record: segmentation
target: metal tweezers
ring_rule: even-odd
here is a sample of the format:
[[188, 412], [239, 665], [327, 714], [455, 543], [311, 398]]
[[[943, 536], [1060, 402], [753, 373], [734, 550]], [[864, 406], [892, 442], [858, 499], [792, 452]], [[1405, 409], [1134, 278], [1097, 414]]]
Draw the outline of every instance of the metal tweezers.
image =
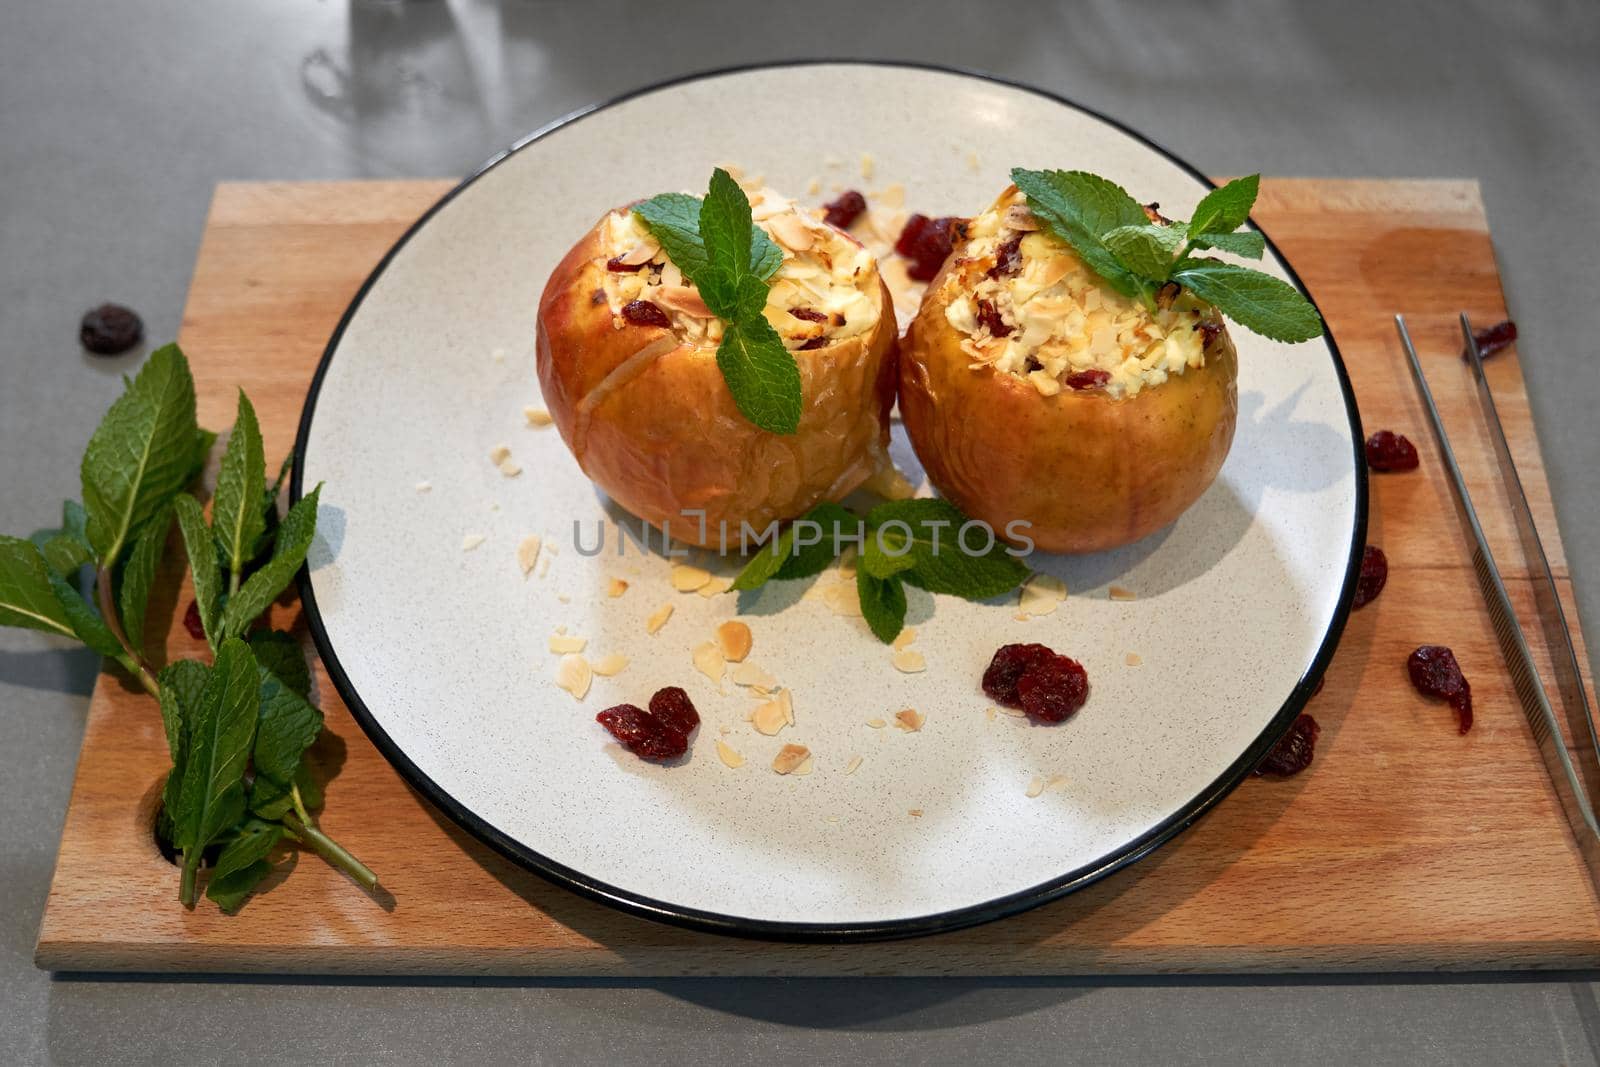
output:
[[1568, 746], [1480, 523], [1402, 315], [1395, 318], [1397, 328], [1457, 501], [1460, 518], [1474, 541], [1473, 566], [1522, 709], [1540, 751], [1592, 880], [1600, 889], [1600, 826], [1591, 797], [1600, 787], [1600, 743], [1554, 577], [1536, 527], [1484, 372], [1481, 352], [1466, 313], [1460, 316], [1465, 348], [1516, 521], [1525, 558], [1536, 571], [1530, 577], [1554, 673], [1575, 741], [1573, 748]]

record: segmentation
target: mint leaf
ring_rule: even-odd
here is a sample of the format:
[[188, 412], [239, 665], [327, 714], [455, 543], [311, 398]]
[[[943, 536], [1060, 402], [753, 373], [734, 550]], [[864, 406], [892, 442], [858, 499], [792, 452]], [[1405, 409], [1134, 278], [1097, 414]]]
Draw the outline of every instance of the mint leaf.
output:
[[76, 637], [91, 649], [102, 656], [125, 660], [121, 644], [95, 608], [86, 601], [78, 589], [58, 574], [47, 572], [48, 581]]
[[[789, 550], [774, 577], [780, 580], [791, 580], [811, 577], [822, 572], [841, 554], [841, 541], [855, 539], [862, 525], [859, 517], [837, 503], [825, 502], [815, 506], [789, 528], [790, 537]], [[799, 529], [800, 523], [808, 523], [820, 528], [820, 540], [811, 544], [810, 537], [817, 532], [810, 526]], [[799, 539], [800, 532], [805, 532], [808, 541], [796, 550], [792, 547]]]
[[35, 531], [29, 538], [40, 550], [49, 568], [70, 579], [82, 566], [93, 561], [94, 555], [85, 533], [86, 517], [82, 508], [76, 501], [68, 500], [63, 503], [63, 524], [59, 529]]
[[769, 237], [761, 227], [753, 225], [751, 233], [751, 262], [750, 269], [753, 275], [764, 282], [770, 279], [780, 267], [783, 261], [782, 251]]
[[1122, 264], [1134, 273], [1157, 282], [1165, 282], [1172, 267], [1176, 255], [1184, 240], [1185, 230], [1181, 224], [1169, 226], [1146, 223], [1141, 225], [1119, 227], [1107, 232], [1104, 237], [1105, 243]]
[[[1217, 233], [1197, 236], [1191, 239], [1195, 248], [1210, 248], [1247, 258], [1259, 259], [1263, 256], [1265, 248], [1265, 238], [1259, 231], [1249, 230], [1242, 230], [1232, 233]], [[1205, 260], [1194, 260], [1189, 262], [1203, 263]]]
[[191, 907], [194, 899], [194, 878], [204, 847], [244, 815], [245, 802], [244, 777], [255, 733], [259, 703], [259, 672], [247, 645], [234, 637], [223, 642], [190, 722], [185, 723], [186, 746], [185, 764], [173, 816], [175, 845], [184, 853], [180, 900]]
[[248, 641], [259, 665], [272, 673], [293, 691], [303, 697], [308, 697], [311, 683], [309, 667], [299, 643], [291, 633], [275, 630], [259, 630], [249, 635]]
[[1258, 194], [1260, 175], [1256, 174], [1231, 181], [1207, 194], [1197, 206], [1188, 224], [1189, 234], [1196, 235], [1232, 232], [1245, 223]]
[[222, 850], [210, 875], [206, 895], [225, 912], [232, 912], [238, 909], [249, 894], [272, 869], [266, 858], [283, 837], [284, 829], [279, 825], [258, 819], [248, 819]]
[[77, 636], [50, 582], [51, 573], [44, 556], [38, 547], [28, 540], [0, 535], [0, 625], [29, 628], [68, 637]]
[[740, 592], [756, 589], [775, 577], [792, 555], [795, 533], [792, 525], [769, 545], [761, 546], [746, 563], [730, 586], [731, 591]]
[[997, 539], [991, 546], [988, 533], [976, 528], [967, 535], [967, 543], [985, 551], [975, 555], [962, 546], [960, 531], [969, 521], [952, 503], [936, 497], [884, 502], [869, 511], [868, 520], [886, 537], [909, 537], [908, 553], [915, 563], [902, 574], [904, 581], [932, 592], [954, 595], [969, 599], [986, 599], [1016, 588], [1030, 573], [1029, 569], [1009, 553]]
[[89, 442], [81, 464], [82, 494], [87, 516], [87, 536], [103, 568], [110, 569], [132, 536], [184, 487], [194, 468], [199, 430], [196, 422], [194, 385], [187, 362], [175, 344], [154, 351], [138, 375], [108, 411]]
[[238, 637], [293, 580], [302, 565], [314, 535], [321, 484], [293, 506], [282, 521], [275, 542], [272, 558], [257, 570], [228, 601], [221, 622], [222, 637]]
[[1072, 246], [1079, 256], [1117, 292], [1130, 297], [1139, 295], [1143, 288], [1138, 279], [1120, 262], [1103, 241], [1105, 233], [1121, 227], [1144, 225], [1148, 219], [1140, 205], [1121, 187], [1101, 177], [1082, 171], [1034, 171], [1015, 167], [1011, 173], [1012, 180], [1025, 195], [1032, 211], [1055, 235]]
[[204, 519], [199, 503], [186, 493], [181, 493], [173, 500], [182, 537], [188, 557], [197, 607], [208, 641], [215, 650], [222, 637], [219, 616], [222, 589], [214, 538]]
[[163, 724], [174, 765], [181, 771], [184, 761], [186, 723], [194, 722], [210, 673], [210, 668], [196, 660], [178, 660], [162, 669], [159, 675]]
[[886, 579], [915, 567], [918, 559], [909, 551], [909, 538], [896, 529], [884, 529], [880, 528], [867, 536], [865, 545], [858, 561], [858, 568], [864, 568], [876, 578]]
[[801, 379], [795, 359], [784, 346], [780, 337], [762, 315], [729, 323], [716, 354], [717, 363], [740, 411], [750, 422], [771, 433], [785, 435], [796, 433], [803, 408]]
[[118, 601], [122, 625], [131, 646], [136, 649], [144, 648], [145, 624], [149, 598], [165, 548], [172, 523], [173, 511], [169, 505], [140, 533], [121, 570]]
[[699, 231], [700, 199], [687, 194], [669, 193], [656, 196], [635, 206], [633, 210], [673, 263], [696, 285], [708, 262], [706, 251]]
[[740, 277], [750, 272], [752, 259], [754, 229], [749, 202], [744, 192], [724, 169], [716, 167], [711, 177], [707, 195], [701, 203], [699, 213], [699, 230], [709, 262]]
[[260, 790], [265, 782], [272, 782], [282, 791], [287, 791], [304, 752], [315, 740], [322, 728], [323, 718], [321, 712], [274, 674], [258, 664], [260, 690], [258, 722], [252, 753], [252, 761], [256, 776], [255, 789]]
[[1316, 309], [1296, 288], [1281, 280], [1248, 268], [1209, 259], [1192, 260], [1173, 275], [1173, 279], [1202, 299], [1214, 305], [1225, 315], [1258, 334], [1283, 342], [1300, 342], [1322, 335], [1323, 326]]
[[265, 527], [262, 495], [265, 482], [265, 462], [262, 436], [253, 407], [241, 389], [238, 393], [236, 421], [222, 460], [212, 507], [212, 525], [220, 548], [222, 565], [232, 574], [237, 574], [254, 555], [253, 550]]
[[907, 604], [901, 577], [878, 578], [859, 566], [856, 573], [857, 592], [863, 616], [872, 632], [884, 643], [891, 643], [903, 628]]

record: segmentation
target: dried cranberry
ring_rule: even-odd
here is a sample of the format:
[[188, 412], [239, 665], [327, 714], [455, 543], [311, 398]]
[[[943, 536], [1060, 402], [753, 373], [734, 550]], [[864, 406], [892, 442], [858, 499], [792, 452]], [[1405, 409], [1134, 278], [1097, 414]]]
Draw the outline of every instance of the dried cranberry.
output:
[[1413, 651], [1406, 662], [1411, 682], [1419, 692], [1447, 700], [1458, 713], [1460, 734], [1469, 732], [1473, 719], [1470, 686], [1461, 671], [1452, 651], [1448, 647], [1425, 645]]
[[1402, 471], [1416, 469], [1419, 464], [1418, 454], [1414, 445], [1405, 436], [1382, 429], [1370, 436], [1365, 443], [1366, 459], [1371, 469], [1382, 472]]
[[1075, 390], [1083, 390], [1102, 386], [1109, 382], [1111, 373], [1102, 369], [1088, 369], [1072, 372], [1065, 378], [1065, 385]]
[[206, 640], [206, 635], [197, 601], [192, 599], [183, 617], [183, 624], [185, 629], [191, 637], [197, 640]]
[[[1486, 359], [1504, 349], [1517, 340], [1518, 330], [1514, 321], [1506, 320], [1484, 329], [1474, 331], [1474, 338], [1477, 344], [1481, 358]], [[1464, 345], [1463, 358], [1468, 358], [1469, 354]]]
[[1223, 326], [1220, 322], [1208, 319], [1196, 323], [1194, 328], [1202, 333], [1202, 345], [1203, 349], [1209, 348], [1223, 332]]
[[997, 247], [995, 265], [986, 272], [988, 277], [997, 279], [1001, 277], [1015, 275], [1022, 267], [1022, 256], [1020, 250], [1021, 237], [1019, 233]]
[[826, 323], [829, 318], [826, 313], [807, 307], [796, 307], [789, 309], [790, 316], [806, 321]]
[[1288, 777], [1303, 771], [1313, 761], [1315, 744], [1321, 728], [1309, 713], [1300, 713], [1286, 733], [1261, 761], [1255, 769], [1255, 774]]
[[670, 321], [666, 313], [654, 303], [643, 300], [635, 300], [623, 306], [621, 314], [626, 321], [634, 325], [670, 328]]
[[1359, 609], [1376, 598], [1385, 586], [1388, 573], [1387, 557], [1379, 547], [1370, 544], [1365, 546], [1352, 608]]
[[991, 335], [996, 338], [1004, 338], [1013, 332], [1013, 328], [1005, 323], [993, 303], [985, 299], [978, 299], [976, 316], [980, 324], [988, 328]]
[[686, 736], [700, 724], [700, 718], [686, 691], [678, 686], [660, 688], [652, 697], [649, 706], [650, 713], [667, 728]]
[[606, 270], [610, 272], [623, 273], [631, 273], [639, 271], [649, 264], [647, 260], [636, 264], [624, 263], [621, 257], [613, 257], [606, 262]]
[[913, 214], [907, 221], [895, 245], [896, 252], [914, 262], [907, 272], [911, 278], [921, 281], [932, 281], [950, 253], [957, 238], [965, 235], [966, 220], [954, 217], [929, 218], [920, 214]]
[[674, 759], [683, 755], [688, 747], [686, 734], [665, 728], [654, 716], [632, 704], [621, 704], [600, 712], [596, 718], [622, 745], [642, 759], [661, 761]]
[[107, 303], [84, 313], [80, 326], [80, 342], [86, 350], [99, 355], [116, 355], [128, 351], [143, 339], [143, 324], [139, 315], [125, 306]]
[[1022, 706], [1018, 686], [1019, 679], [1028, 668], [1055, 654], [1052, 650], [1042, 644], [1008, 644], [998, 649], [984, 673], [981, 686], [986, 695], [1003, 706], [1017, 708]]
[[1089, 688], [1087, 674], [1082, 665], [1066, 656], [1053, 654], [1024, 670], [1017, 684], [1022, 708], [1030, 718], [1043, 722], [1058, 723], [1064, 721], [1083, 706], [1086, 701]]
[[809, 339], [799, 346], [800, 350], [814, 350], [825, 346], [828, 342], [827, 338], [821, 336]]
[[867, 201], [859, 191], [850, 190], [843, 193], [834, 201], [824, 205], [825, 214], [823, 218], [825, 222], [840, 229], [847, 229], [867, 209]]

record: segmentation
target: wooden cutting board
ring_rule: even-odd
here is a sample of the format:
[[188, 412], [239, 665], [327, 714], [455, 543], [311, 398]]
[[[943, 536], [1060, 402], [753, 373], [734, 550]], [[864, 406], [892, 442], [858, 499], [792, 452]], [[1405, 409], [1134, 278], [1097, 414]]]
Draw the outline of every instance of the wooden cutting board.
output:
[[[235, 917], [176, 906], [176, 872], [153, 848], [150, 827], [156, 789], [168, 762], [157, 713], [147, 695], [112, 671], [96, 687], [37, 952], [39, 966], [59, 970], [595, 975], [1063, 974], [1067, 973], [1592, 967], [1600, 963], [1600, 910], [1514, 697], [1468, 562], [1468, 551], [1389, 317], [1406, 312], [1492, 540], [1537, 651], [1544, 652], [1529, 581], [1460, 350], [1455, 314], [1464, 308], [1485, 326], [1506, 316], [1491, 240], [1475, 183], [1269, 180], [1255, 215], [1295, 264], [1327, 316], [1353, 378], [1367, 428], [1404, 430], [1423, 453], [1420, 472], [1372, 477], [1371, 540], [1386, 549], [1392, 569], [1384, 595], [1352, 617], [1313, 712], [1323, 728], [1313, 768], [1293, 780], [1249, 779], [1198, 825], [1152, 856], [1074, 896], [1018, 917], [950, 935], [865, 946], [774, 945], [692, 933], [626, 916], [556, 887], [498, 857], [415, 796], [365, 738], [319, 670], [316, 687], [328, 726], [315, 757], [334, 768], [324, 826], [381, 874], [387, 894], [376, 902], [315, 858], [303, 857]], [[238, 385], [254, 398], [273, 462], [290, 448], [308, 382], [334, 324], [368, 272], [404, 229], [450, 186], [445, 181], [222, 185], [215, 193], [180, 337], [197, 371], [202, 424], [228, 426]], [[1488, 370], [1563, 593], [1577, 618], [1516, 354], [1502, 353]], [[1404, 659], [1418, 643], [1451, 644], [1474, 687], [1478, 724], [1463, 738], [1448, 707], [1417, 696], [1406, 681]], [[151, 617], [167, 621], [173, 653], [198, 652], [176, 618], [188, 591]], [[277, 608], [280, 626], [296, 623], [292, 605]]]

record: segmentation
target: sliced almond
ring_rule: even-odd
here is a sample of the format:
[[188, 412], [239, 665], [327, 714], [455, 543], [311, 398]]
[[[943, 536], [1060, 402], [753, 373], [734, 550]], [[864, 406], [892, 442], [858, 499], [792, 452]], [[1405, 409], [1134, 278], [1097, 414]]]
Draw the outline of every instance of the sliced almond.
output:
[[907, 732], [919, 732], [927, 719], [914, 709], [907, 708], [895, 713], [896, 726]]
[[546, 544], [540, 554], [537, 570], [538, 577], [543, 578], [547, 575], [552, 565], [552, 561], [556, 546], [553, 544]]
[[618, 653], [610, 653], [593, 662], [591, 666], [593, 674], [604, 677], [611, 677], [616, 675], [626, 668], [628, 661], [627, 657]]
[[697, 590], [700, 596], [708, 599], [726, 592], [731, 588], [733, 581], [732, 577], [714, 576]]
[[719, 738], [716, 743], [716, 749], [719, 760], [726, 766], [732, 769], [737, 769], [743, 766], [745, 760], [740, 754]]
[[673, 287], [661, 286], [655, 290], [651, 301], [667, 310], [674, 311], [696, 319], [710, 319], [714, 317], [704, 303], [697, 290], [681, 287]]
[[866, 721], [866, 725], [870, 728], [877, 729], [881, 729], [887, 725], [886, 721], [881, 718], [875, 718]]
[[781, 700], [775, 698], [760, 705], [750, 714], [750, 721], [757, 731], [767, 736], [775, 736], [791, 721]]
[[1137, 599], [1136, 593], [1126, 588], [1116, 585], [1111, 585], [1108, 592], [1111, 600], [1118, 601], [1132, 601]]
[[431, 482], [427, 481], [421, 481], [416, 484], [415, 488], [418, 493], [424, 493], [431, 492], [432, 488]]
[[490, 450], [489, 457], [491, 463], [498, 466], [510, 457], [511, 451], [507, 445], [502, 443], [495, 446]]
[[861, 617], [862, 614], [856, 584], [852, 582], [837, 582], [827, 586], [822, 595], [822, 599], [835, 614], [844, 617]]
[[902, 673], [918, 673], [924, 671], [927, 664], [922, 654], [914, 649], [903, 649], [896, 652], [892, 658], [892, 663], [895, 668]]
[[730, 620], [721, 624], [716, 630], [716, 641], [725, 661], [736, 663], [743, 661], [752, 649], [753, 637], [748, 625], [738, 620]]
[[767, 220], [767, 226], [778, 243], [795, 252], [803, 252], [812, 248], [817, 235], [802, 220], [798, 215], [791, 213], [782, 213], [774, 216]]
[[776, 687], [777, 679], [756, 664], [748, 662], [741, 662], [733, 671], [731, 675], [732, 680], [736, 685], [770, 690]]
[[710, 580], [711, 576], [709, 572], [699, 567], [685, 564], [673, 564], [671, 571], [671, 582], [675, 590], [682, 592], [691, 592], [697, 590], [703, 586]]
[[531, 427], [540, 428], [547, 427], [553, 424], [553, 418], [546, 409], [534, 406], [525, 406], [523, 410], [526, 422]]
[[617, 258], [619, 263], [631, 266], [640, 266], [652, 260], [661, 250], [659, 245], [653, 238], [647, 238], [638, 242], [626, 252]]
[[525, 578], [533, 571], [539, 557], [541, 546], [541, 539], [536, 535], [528, 535], [519, 542], [516, 553], [517, 562]]
[[863, 761], [863, 756], [857, 755], [852, 757], [844, 769], [843, 774], [848, 775], [853, 774], [861, 765]]
[[1023, 232], [1032, 232], [1041, 229], [1040, 224], [1028, 206], [1024, 203], [1014, 203], [1007, 208], [1002, 217], [1002, 223], [1006, 228]]
[[556, 680], [559, 687], [567, 691], [578, 700], [584, 700], [592, 682], [592, 667], [581, 654], [572, 653], [563, 656], [556, 673]]
[[508, 478], [513, 478], [519, 476], [522, 472], [522, 467], [509, 457], [499, 463], [498, 468], [501, 474]]
[[673, 613], [673, 605], [667, 603], [660, 607], [647, 618], [646, 623], [647, 633], [653, 635], [659, 632]]
[[1031, 779], [1025, 791], [1027, 797], [1032, 798], [1038, 797], [1043, 791], [1045, 787], [1045, 783], [1043, 779], [1036, 776]]
[[1045, 783], [1045, 791], [1054, 791], [1063, 788], [1068, 784], [1068, 780], [1065, 776], [1055, 775], [1048, 779]]
[[910, 817], [917, 818], [923, 817], [924, 813], [923, 809], [917, 808], [919, 809], [909, 809], [908, 814]]
[[807, 776], [814, 772], [814, 756], [808, 755], [792, 773], [793, 776]]
[[1015, 718], [1026, 718], [1026, 713], [1020, 709], [1002, 707], [997, 709], [1000, 714]]
[[723, 657], [715, 642], [705, 642], [695, 648], [692, 654], [693, 661], [696, 668], [716, 685], [721, 684], [725, 668]]
[[483, 544], [486, 539], [485, 535], [473, 533], [465, 535], [463, 539], [462, 546], [462, 551], [471, 551]]
[[811, 753], [805, 746], [793, 744], [786, 744], [777, 755], [772, 764], [772, 770], [781, 775], [788, 775], [800, 768], [809, 758]]
[[905, 627], [896, 637], [892, 643], [892, 647], [897, 650], [903, 650], [915, 640], [917, 635], [917, 630], [913, 627]]
[[985, 709], [985, 716], [988, 721], [995, 721], [997, 714], [997, 708], [991, 705]]
[[1125, 657], [1125, 662], [1127, 666], [1134, 667], [1140, 666], [1143, 662], [1142, 658], [1137, 652], [1128, 652]]
[[625, 579], [613, 577], [609, 582], [607, 588], [607, 595], [611, 598], [617, 598], [623, 595], [629, 587], [629, 583]]
[[1019, 603], [1022, 613], [1031, 616], [1051, 615], [1068, 594], [1064, 581], [1054, 576], [1036, 572], [1022, 586], [1019, 596]]
[[548, 648], [551, 653], [559, 654], [576, 653], [583, 652], [587, 644], [587, 639], [579, 636], [558, 633], [551, 635], [548, 639]]
[[863, 153], [860, 162], [860, 172], [863, 179], [870, 181], [874, 175], [875, 169], [875, 160], [871, 153]]

